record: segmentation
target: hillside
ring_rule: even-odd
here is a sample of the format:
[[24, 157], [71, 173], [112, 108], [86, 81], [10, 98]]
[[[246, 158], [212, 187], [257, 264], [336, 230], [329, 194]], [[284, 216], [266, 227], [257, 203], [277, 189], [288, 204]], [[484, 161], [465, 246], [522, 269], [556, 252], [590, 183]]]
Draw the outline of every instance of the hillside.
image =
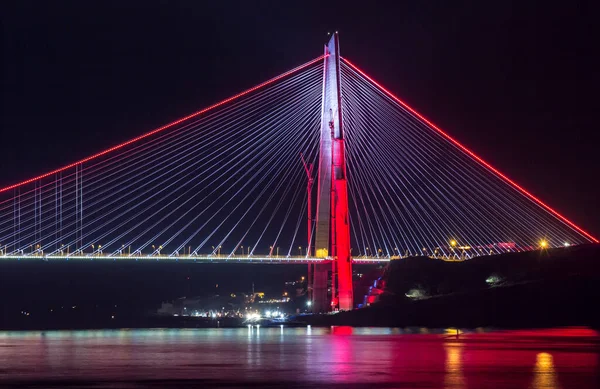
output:
[[541, 327], [565, 325], [583, 325], [600, 326], [600, 314], [597, 306], [600, 299], [600, 245], [586, 245], [574, 247], [481, 257], [462, 262], [446, 262], [425, 257], [414, 257], [392, 261], [385, 270], [381, 280], [384, 290], [378, 302], [367, 308], [325, 316], [316, 316], [310, 319], [311, 324], [373, 326], [478, 327], [482, 326], [505, 327]]

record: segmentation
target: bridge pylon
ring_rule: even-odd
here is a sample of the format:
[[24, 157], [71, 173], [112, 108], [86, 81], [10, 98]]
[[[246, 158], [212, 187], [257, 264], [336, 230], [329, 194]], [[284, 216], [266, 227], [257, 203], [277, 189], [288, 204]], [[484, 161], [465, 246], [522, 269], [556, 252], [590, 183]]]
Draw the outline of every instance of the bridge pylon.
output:
[[332, 257], [331, 300], [328, 300], [328, 270], [325, 264], [316, 264], [313, 270], [312, 288], [312, 302], [313, 312], [323, 312], [338, 308], [342, 310], [353, 309], [352, 266], [350, 248], [350, 238], [344, 138], [342, 117], [339, 36], [336, 32], [325, 47], [323, 86], [320, 152], [318, 175], [318, 191], [316, 215], [315, 246], [316, 257]]

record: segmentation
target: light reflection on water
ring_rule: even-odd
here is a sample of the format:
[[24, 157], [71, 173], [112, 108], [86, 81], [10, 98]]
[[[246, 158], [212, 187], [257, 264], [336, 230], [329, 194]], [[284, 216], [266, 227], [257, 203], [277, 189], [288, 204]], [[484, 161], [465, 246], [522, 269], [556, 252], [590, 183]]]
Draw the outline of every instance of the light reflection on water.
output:
[[480, 330], [456, 336], [456, 330], [440, 331], [421, 329], [333, 327], [329, 328], [265, 328], [250, 327], [237, 329], [184, 329], [0, 332], [0, 384], [69, 379], [87, 382], [111, 382], [124, 381], [132, 387], [140, 387], [147, 383], [139, 380], [186, 380], [204, 386], [244, 382], [273, 383], [289, 387], [327, 383], [343, 387], [351, 383], [430, 388], [542, 388], [595, 387], [600, 380], [599, 352], [600, 336], [595, 330], [579, 328], [521, 331], [484, 332]]
[[536, 389], [541, 388], [559, 388], [560, 386], [558, 383], [554, 366], [553, 358], [551, 354], [545, 352], [541, 352], [536, 355], [536, 362], [534, 370], [534, 379], [532, 387]]
[[463, 344], [454, 341], [450, 341], [445, 344], [446, 355], [444, 383], [446, 388], [465, 388], [465, 380], [463, 375], [462, 356], [462, 352]]

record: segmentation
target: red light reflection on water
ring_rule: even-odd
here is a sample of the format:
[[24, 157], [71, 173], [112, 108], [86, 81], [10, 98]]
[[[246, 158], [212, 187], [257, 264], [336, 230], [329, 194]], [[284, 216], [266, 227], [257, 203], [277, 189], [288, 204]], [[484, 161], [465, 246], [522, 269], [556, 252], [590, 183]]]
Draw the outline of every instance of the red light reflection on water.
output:
[[331, 327], [331, 335], [353, 335], [349, 336], [333, 336], [324, 343], [320, 365], [330, 367], [332, 374], [328, 377], [337, 382], [352, 382], [395, 383], [401, 386], [415, 386], [433, 388], [555, 388], [576, 386], [580, 388], [595, 387], [595, 383], [600, 381], [598, 356], [600, 341], [598, 332], [585, 328], [573, 328], [542, 330], [504, 331], [488, 333], [471, 333], [458, 336], [421, 333], [408, 335], [380, 334], [373, 330]]
[[349, 326], [332, 326], [331, 329], [331, 333], [334, 335], [352, 335], [353, 331], [353, 327]]

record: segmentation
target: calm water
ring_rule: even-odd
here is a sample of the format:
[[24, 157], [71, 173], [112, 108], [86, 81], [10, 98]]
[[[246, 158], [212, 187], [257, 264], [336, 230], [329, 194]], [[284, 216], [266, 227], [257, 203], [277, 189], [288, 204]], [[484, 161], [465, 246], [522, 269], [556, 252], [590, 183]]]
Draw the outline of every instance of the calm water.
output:
[[0, 387], [74, 387], [117, 388], [249, 387], [299, 387], [368, 388], [373, 387], [396, 388], [600, 388], [600, 334], [593, 330], [581, 328], [460, 334], [459, 339], [449, 333], [427, 333], [427, 329], [409, 331], [398, 329], [332, 327], [334, 328], [185, 329], [18, 332], [0, 332]]

